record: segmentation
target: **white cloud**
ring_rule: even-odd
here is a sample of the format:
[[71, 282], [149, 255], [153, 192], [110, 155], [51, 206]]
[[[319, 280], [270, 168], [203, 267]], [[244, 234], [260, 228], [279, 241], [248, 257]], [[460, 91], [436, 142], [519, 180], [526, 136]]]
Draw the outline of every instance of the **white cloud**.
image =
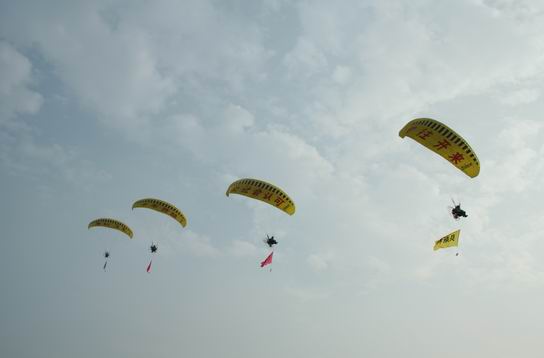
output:
[[326, 58], [314, 44], [303, 37], [298, 42], [295, 48], [285, 56], [284, 62], [292, 75], [297, 74], [298, 76], [306, 74], [308, 76], [326, 70], [328, 64]]
[[328, 292], [323, 292], [322, 290], [289, 286], [284, 288], [285, 292], [290, 296], [294, 298], [303, 303], [308, 303], [313, 301], [326, 300], [329, 296]]
[[[81, 4], [67, 3], [64, 13], [34, 4], [20, 14], [41, 14], [23, 27], [12, 25], [23, 17], [7, 10], [0, 26], [12, 23], [6, 37], [20, 48], [33, 45], [56, 72], [77, 99], [109, 125], [135, 129], [128, 135], [145, 140], [143, 152], [153, 159], [157, 153], [172, 153], [176, 160], [152, 160], [150, 177], [134, 179], [134, 185], [159, 185], [166, 196], [184, 195], [193, 217], [210, 218], [200, 231], [180, 230], [173, 222], [161, 229], [142, 220], [135, 224], [144, 237], [161, 237], [161, 252], [199, 257], [195, 262], [261, 259], [265, 247], [259, 237], [272, 231], [280, 243], [273, 273], [264, 280], [252, 271], [236, 271], [245, 288], [227, 294], [233, 301], [257, 287], [264, 298], [287, 296], [275, 302], [277, 316], [294, 312], [310, 322], [323, 320], [314, 316], [324, 304], [345, 307], [345, 316], [330, 309], [330, 322], [341, 328], [332, 337], [342, 336], [360, 326], [373, 332], [390, 328], [375, 322], [398, 322], [401, 316], [409, 326], [442, 292], [478, 297], [489, 290], [498, 292], [532, 290], [540, 292], [543, 279], [542, 240], [544, 211], [539, 200], [544, 190], [541, 178], [544, 170], [540, 94], [543, 69], [543, 27], [538, 3], [501, 1], [416, 2], [300, 2], [294, 7], [287, 1], [270, 1], [265, 5], [236, 6], [204, 1], [163, 1], [130, 5], [112, 2]], [[410, 119], [422, 115], [438, 118], [463, 135], [477, 151], [483, 167], [479, 178], [469, 179], [445, 161], [414, 142], [398, 138], [398, 130]], [[60, 172], [69, 181], [82, 156], [69, 145], [42, 144], [35, 139], [14, 138], [6, 131], [0, 133], [4, 165], [19, 173], [35, 170], [28, 163], [47, 163], [45, 172]], [[224, 187], [233, 180], [245, 176], [265, 179], [279, 185], [296, 201], [297, 213], [291, 217], [262, 203], [238, 197], [228, 199], [231, 206], [211, 205], [200, 196], [200, 190], [224, 200]], [[227, 275], [193, 272], [195, 281], [210, 277], [209, 292], [196, 291], [208, 300], [233, 282]], [[433, 241], [456, 228], [462, 228], [460, 255], [454, 249], [432, 252]], [[462, 202], [470, 217], [454, 222], [447, 212], [451, 196]], [[243, 318], [257, 316], [245, 304], [232, 308], [232, 315]], [[32, 66], [28, 63], [15, 82], [28, 87]], [[353, 321], [367, 309], [374, 311], [373, 321]], [[489, 312], [502, 312], [501, 306], [490, 301]], [[416, 335], [400, 333], [411, 345]], [[214, 241], [216, 231], [224, 234], [220, 245]], [[343, 305], [350, 296], [362, 302]], [[428, 317], [430, 327], [438, 321]], [[122, 140], [114, 148], [125, 148]], [[131, 189], [120, 188], [128, 196]]]
[[39, 110], [43, 102], [42, 96], [29, 87], [33, 84], [32, 71], [32, 66], [29, 60], [11, 45], [4, 41], [0, 41], [0, 78], [3, 78], [0, 82], [0, 124], [5, 122], [12, 118], [17, 114], [34, 114]]
[[334, 81], [339, 84], [344, 85], [349, 81], [352, 74], [352, 72], [350, 68], [345, 66], [337, 66], [334, 70], [333, 77]]
[[512, 106], [517, 106], [526, 104], [534, 102], [540, 98], [540, 91], [537, 89], [523, 89], [505, 94], [501, 94], [501, 97], [500, 101], [505, 104]]
[[[270, 57], [275, 52], [265, 47], [263, 33], [257, 21], [239, 25], [235, 14], [222, 12], [207, 1], [181, 4], [164, 0], [152, 6], [140, 4], [124, 14], [116, 5], [71, 6], [72, 19], [59, 19], [48, 12], [38, 27], [31, 27], [21, 36], [37, 42], [48, 59], [56, 66], [61, 77], [91, 109], [124, 126], [135, 124], [152, 141], [176, 148], [180, 145], [215, 173], [232, 178], [252, 175], [279, 183], [301, 203], [301, 216], [305, 226], [311, 225], [310, 218], [331, 223], [330, 230], [309, 230], [319, 248], [317, 252], [331, 252], [331, 259], [315, 254], [306, 255], [308, 264], [315, 270], [362, 271], [369, 275], [381, 275], [355, 260], [368, 244], [385, 255], [395, 246], [389, 239], [417, 227], [430, 224], [439, 214], [428, 215], [441, 200], [449, 195], [447, 187], [458, 180], [437, 182], [435, 175], [428, 174], [444, 167], [440, 161], [426, 160], [427, 152], [411, 151], [412, 144], [400, 143], [395, 133], [415, 113], [441, 102], [481, 93], [524, 80], [542, 71], [541, 45], [538, 38], [539, 24], [521, 24], [515, 19], [497, 18], [489, 10], [466, 1], [445, 10], [441, 5], [429, 5], [423, 13], [416, 6], [397, 2], [362, 5], [354, 3], [337, 6], [326, 2], [306, 3], [298, 6], [301, 33], [294, 37], [292, 50]], [[488, 195], [481, 215], [487, 218], [479, 224], [483, 231], [489, 218], [484, 212], [501, 201], [488, 198], [504, 191], [528, 189], [540, 172], [534, 167], [529, 177], [524, 173], [537, 158], [540, 148], [522, 146], [529, 133], [502, 139], [519, 145], [511, 151], [504, 151], [500, 162], [492, 155], [481, 160], [488, 174], [488, 185], [474, 195]], [[198, 255], [218, 255], [208, 238], [194, 239], [194, 247], [188, 249]], [[254, 225], [260, 229], [269, 227], [275, 218], [255, 206]], [[273, 73], [264, 66], [272, 61], [276, 70], [280, 69], [263, 99], [258, 97], [261, 83]], [[507, 104], [528, 103], [538, 98], [538, 92], [520, 92], [505, 100]], [[250, 255], [254, 251], [251, 242], [235, 241], [229, 249], [233, 255]], [[303, 97], [289, 91], [300, 80], [307, 92]], [[297, 224], [284, 228], [286, 235], [303, 235]], [[418, 263], [401, 258], [398, 265], [411, 265], [411, 271], [418, 270]], [[230, 88], [237, 95], [244, 93], [249, 99], [233, 100]], [[466, 17], [463, 28], [450, 18]], [[80, 23], [73, 31], [67, 31], [76, 18]], [[420, 238], [426, 230], [418, 227], [415, 236]], [[297, 106], [290, 106], [283, 103], [293, 99]], [[412, 250], [409, 244], [401, 243], [403, 249]], [[274, 103], [274, 111], [262, 103]], [[414, 202], [421, 209], [413, 213]], [[383, 248], [377, 241], [386, 240]], [[329, 243], [331, 236], [339, 241]]]
[[[254, 175], [258, 174], [261, 178], [290, 184], [294, 187], [304, 191], [308, 184], [317, 180], [319, 176], [328, 176], [333, 167], [330, 163], [323, 158], [316, 148], [308, 143], [302, 138], [289, 132], [286, 128], [273, 126], [263, 129], [258, 127], [254, 124], [253, 115], [243, 108], [239, 106], [228, 105], [216, 122], [210, 125], [193, 115], [181, 115], [170, 118], [169, 126], [165, 127], [167, 134], [172, 136], [173, 140], [187, 148], [197, 158], [220, 168], [226, 173], [234, 173], [238, 176]], [[252, 168], [250, 173], [246, 168]]]
[[253, 115], [245, 109], [240, 106], [229, 105], [226, 109], [224, 117], [225, 122], [224, 126], [227, 131], [234, 133], [241, 133], [255, 124]]
[[190, 230], [185, 230], [183, 240], [179, 240], [178, 245], [182, 247], [182, 249], [197, 257], [207, 257], [212, 258], [221, 255], [221, 252], [213, 245], [212, 241], [209, 237], [194, 232]]
[[[310, 123], [320, 136], [349, 139], [355, 131], [361, 135], [366, 135], [372, 121], [380, 122], [405, 116], [407, 120], [417, 112], [421, 113], [432, 104], [491, 90], [501, 84], [510, 84], [533, 78], [544, 71], [543, 44], [539, 36], [544, 28], [539, 21], [520, 22], [508, 18], [494, 19], [486, 8], [476, 6], [470, 2], [459, 2], [445, 10], [440, 4], [423, 2], [427, 11], [416, 11], [417, 7], [400, 2], [376, 3], [355, 11], [360, 5], [334, 6], [323, 1], [303, 7], [302, 31], [298, 43], [312, 43], [324, 61], [331, 58], [352, 70], [349, 82], [339, 89], [333, 61], [330, 68], [320, 69], [320, 75], [310, 80], [302, 78], [315, 96], [307, 107], [307, 116], [315, 120]], [[342, 23], [330, 28], [321, 24], [335, 23], [341, 17]], [[300, 51], [297, 45], [287, 57], [294, 57]], [[464, 18], [463, 27], [452, 19]], [[301, 60], [299, 66], [313, 68]]]
[[[85, 4], [60, 1], [56, 4], [64, 9], [62, 14], [36, 3], [26, 3], [8, 8], [3, 16], [4, 30], [23, 46], [35, 45], [54, 67], [56, 72], [70, 92], [87, 108], [97, 113], [104, 123], [125, 129], [144, 130], [141, 125], [172, 105], [176, 106], [178, 101], [174, 94], [197, 92], [202, 88], [202, 79], [223, 81], [233, 88], [240, 88], [248, 76], [260, 76], [261, 63], [267, 56], [259, 42], [259, 33], [240, 26], [234, 19], [224, 17], [208, 2], [197, 1], [182, 3], [165, 0], [142, 6], [135, 5], [128, 12], [108, 1]], [[12, 31], [18, 21], [28, 22], [29, 26], [16, 33]], [[25, 8], [32, 9], [31, 13], [40, 15], [28, 20]]]
[[241, 240], [235, 240], [231, 242], [231, 243], [228, 249], [228, 253], [233, 256], [240, 257], [256, 257], [258, 253], [258, 249], [257, 249], [256, 245], [250, 242]]
[[307, 257], [306, 261], [310, 267], [310, 268], [316, 272], [318, 272], [326, 270], [329, 266], [328, 261], [326, 258], [316, 254], [312, 254]]
[[[67, 1], [56, 1], [57, 7], [38, 3], [7, 7], [2, 18], [4, 32], [23, 46], [34, 45], [39, 49], [72, 94], [87, 108], [95, 112], [101, 121], [114, 127], [133, 128], [142, 132], [142, 125], [171, 106], [178, 107], [185, 101], [180, 96], [199, 96], [204, 99], [215, 91], [218, 81], [233, 91], [242, 90], [247, 79], [259, 79], [262, 75], [261, 69], [269, 55], [261, 44], [260, 34], [256, 27], [243, 25], [234, 17], [223, 14], [209, 1], [191, 1], [182, 3], [169, 0], [161, 0], [151, 4], [143, 3], [135, 4], [128, 10], [114, 2], [103, 1], [84, 4]], [[13, 31], [17, 22], [29, 23], [23, 30]], [[216, 81], [212, 87], [208, 87], [207, 81]], [[62, 12], [54, 11], [56, 7], [63, 8]]]
[[[160, 112], [170, 96], [176, 92], [171, 79], [167, 78], [160, 73], [156, 57], [151, 51], [145, 35], [141, 30], [125, 26], [112, 30], [103, 21], [96, 9], [83, 8], [75, 14], [75, 18], [69, 20], [61, 19], [56, 26], [51, 22], [45, 22], [39, 32], [30, 34], [31, 39], [38, 42], [47, 59], [53, 63], [65, 84], [82, 103], [98, 113], [101, 120], [114, 126], [119, 122], [123, 125], [137, 123], [148, 116]], [[79, 21], [78, 27], [71, 26], [70, 21]]]
[[543, 163], [539, 154], [541, 144], [539, 135], [544, 125], [544, 124], [532, 121], [513, 120], [505, 124], [509, 126], [501, 130], [495, 142], [497, 148], [500, 148], [496, 155], [496, 159], [484, 162], [487, 166], [486, 170], [489, 172], [486, 186], [483, 191], [492, 193], [507, 192], [522, 192], [530, 186], [536, 185], [541, 187], [538, 179], [542, 173], [543, 167]]
[[513, 16], [520, 20], [527, 19], [544, 11], [544, 9], [539, 1], [523, 0], [484, 0], [480, 1], [483, 6], [486, 6], [494, 10], [494, 16]]
[[9, 175], [22, 176], [47, 183], [47, 179], [56, 178], [82, 189], [87, 190], [111, 179], [110, 174], [103, 170], [95, 163], [82, 157], [75, 149], [65, 147], [57, 143], [39, 143], [34, 133], [19, 129], [15, 131], [7, 131], [0, 132], [0, 148], [2, 153], [0, 157], [0, 163]]

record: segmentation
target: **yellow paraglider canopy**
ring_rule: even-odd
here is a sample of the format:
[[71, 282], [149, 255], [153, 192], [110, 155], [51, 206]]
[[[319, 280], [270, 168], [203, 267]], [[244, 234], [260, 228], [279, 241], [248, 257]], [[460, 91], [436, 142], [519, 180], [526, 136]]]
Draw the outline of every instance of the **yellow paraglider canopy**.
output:
[[120, 231], [128, 236], [132, 239], [133, 237], [133, 233], [131, 229], [125, 224], [117, 220], [109, 218], [100, 218], [90, 222], [88, 225], [88, 229], [92, 228], [93, 227], [104, 227], [114, 229]]
[[146, 198], [137, 201], [132, 204], [132, 209], [137, 208], [146, 208], [160, 212], [170, 216], [177, 221], [184, 227], [187, 225], [187, 220], [185, 216], [178, 208], [171, 204], [167, 202], [158, 199], [152, 198]]
[[399, 133], [400, 138], [407, 136], [411, 138], [444, 158], [467, 175], [472, 178], [476, 177], [480, 171], [480, 166], [478, 158], [468, 143], [457, 133], [442, 123], [436, 120], [428, 118], [419, 118], [411, 121], [404, 126]]
[[259, 200], [274, 206], [288, 214], [293, 215], [296, 209], [294, 203], [288, 195], [281, 189], [271, 184], [261, 180], [248, 178], [244, 178], [231, 183], [227, 190], [226, 195], [233, 194], [237, 194]]

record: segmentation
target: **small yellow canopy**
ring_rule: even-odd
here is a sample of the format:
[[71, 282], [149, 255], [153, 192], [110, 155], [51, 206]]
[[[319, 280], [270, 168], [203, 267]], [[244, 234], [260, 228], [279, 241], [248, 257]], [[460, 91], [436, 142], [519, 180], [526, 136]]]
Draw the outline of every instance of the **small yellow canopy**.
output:
[[476, 177], [480, 171], [480, 166], [478, 158], [470, 146], [462, 137], [450, 128], [437, 120], [426, 118], [419, 118], [411, 121], [404, 126], [399, 133], [400, 138], [407, 136], [441, 156], [467, 175], [472, 178]]
[[294, 214], [296, 209], [294, 203], [288, 195], [281, 189], [271, 184], [261, 180], [248, 178], [244, 178], [233, 182], [228, 188], [226, 194], [228, 196], [232, 193], [241, 195], [262, 201], [276, 207], [281, 210], [290, 215]]
[[167, 202], [158, 199], [152, 198], [146, 198], [137, 201], [132, 204], [132, 209], [137, 208], [146, 208], [157, 211], [170, 216], [177, 221], [184, 227], [187, 225], [187, 220], [183, 213], [179, 209], [173, 205]]
[[125, 224], [117, 220], [109, 218], [100, 218], [90, 222], [88, 225], [88, 229], [92, 228], [93, 227], [104, 227], [114, 229], [122, 232], [128, 236], [132, 239], [133, 237], [133, 233], [131, 229]]

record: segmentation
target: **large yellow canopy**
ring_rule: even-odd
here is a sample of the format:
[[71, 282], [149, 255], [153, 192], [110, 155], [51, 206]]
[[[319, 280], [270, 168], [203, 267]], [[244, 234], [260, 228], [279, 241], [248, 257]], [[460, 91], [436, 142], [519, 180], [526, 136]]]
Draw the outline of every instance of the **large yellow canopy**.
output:
[[104, 227], [114, 229], [120, 231], [125, 234], [131, 238], [133, 237], [133, 233], [131, 229], [125, 224], [117, 220], [109, 218], [100, 218], [90, 222], [88, 225], [88, 229], [89, 229], [93, 227]]
[[173, 205], [167, 202], [158, 199], [152, 198], [147, 198], [136, 201], [132, 204], [132, 209], [137, 208], [146, 208], [154, 210], [165, 214], [170, 216], [177, 221], [184, 227], [187, 225], [187, 220], [183, 213], [179, 209]]
[[411, 121], [404, 126], [399, 133], [400, 138], [407, 136], [411, 138], [449, 161], [449, 162], [470, 177], [474, 178], [479, 174], [480, 168], [479, 160], [474, 152], [467, 142], [457, 133], [442, 123], [436, 120], [428, 118], [419, 118]]
[[226, 194], [228, 196], [232, 193], [241, 195], [262, 201], [274, 206], [290, 215], [294, 214], [296, 209], [294, 203], [288, 195], [281, 189], [271, 184], [261, 180], [248, 178], [244, 178], [233, 182], [228, 188]]

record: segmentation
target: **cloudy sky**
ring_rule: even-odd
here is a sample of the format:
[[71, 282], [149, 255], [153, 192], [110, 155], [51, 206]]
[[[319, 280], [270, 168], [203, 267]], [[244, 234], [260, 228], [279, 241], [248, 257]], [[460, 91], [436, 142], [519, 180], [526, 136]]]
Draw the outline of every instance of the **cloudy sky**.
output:
[[[544, 159], [544, 100], [544, 4], [539, 0], [289, 1], [285, 0], [29, 1], [0, 1], [0, 222], [2, 247], [0, 261], [0, 355], [4, 357], [233, 357], [322, 357], [431, 358], [438, 357], [541, 357], [544, 283]], [[481, 174], [470, 179], [441, 158], [397, 133], [407, 121], [422, 116], [438, 119], [462, 134], [480, 157]], [[262, 178], [283, 188], [297, 204], [297, 213], [290, 217], [270, 206], [238, 196], [225, 197], [227, 184], [244, 177]], [[130, 211], [133, 200], [152, 196], [174, 203], [188, 216], [185, 230], [168, 217], [144, 210]], [[116, 217], [133, 228], [134, 240], [103, 229], [86, 230], [88, 222], [97, 217]], [[461, 228], [460, 255], [453, 249], [432, 252], [433, 240]], [[278, 238], [272, 273], [257, 266], [268, 253], [261, 239], [268, 233]], [[452, 197], [462, 203], [469, 217], [456, 223], [447, 213]], [[160, 244], [150, 275], [146, 273], [151, 241]], [[112, 253], [106, 273], [102, 268], [105, 249]]]

